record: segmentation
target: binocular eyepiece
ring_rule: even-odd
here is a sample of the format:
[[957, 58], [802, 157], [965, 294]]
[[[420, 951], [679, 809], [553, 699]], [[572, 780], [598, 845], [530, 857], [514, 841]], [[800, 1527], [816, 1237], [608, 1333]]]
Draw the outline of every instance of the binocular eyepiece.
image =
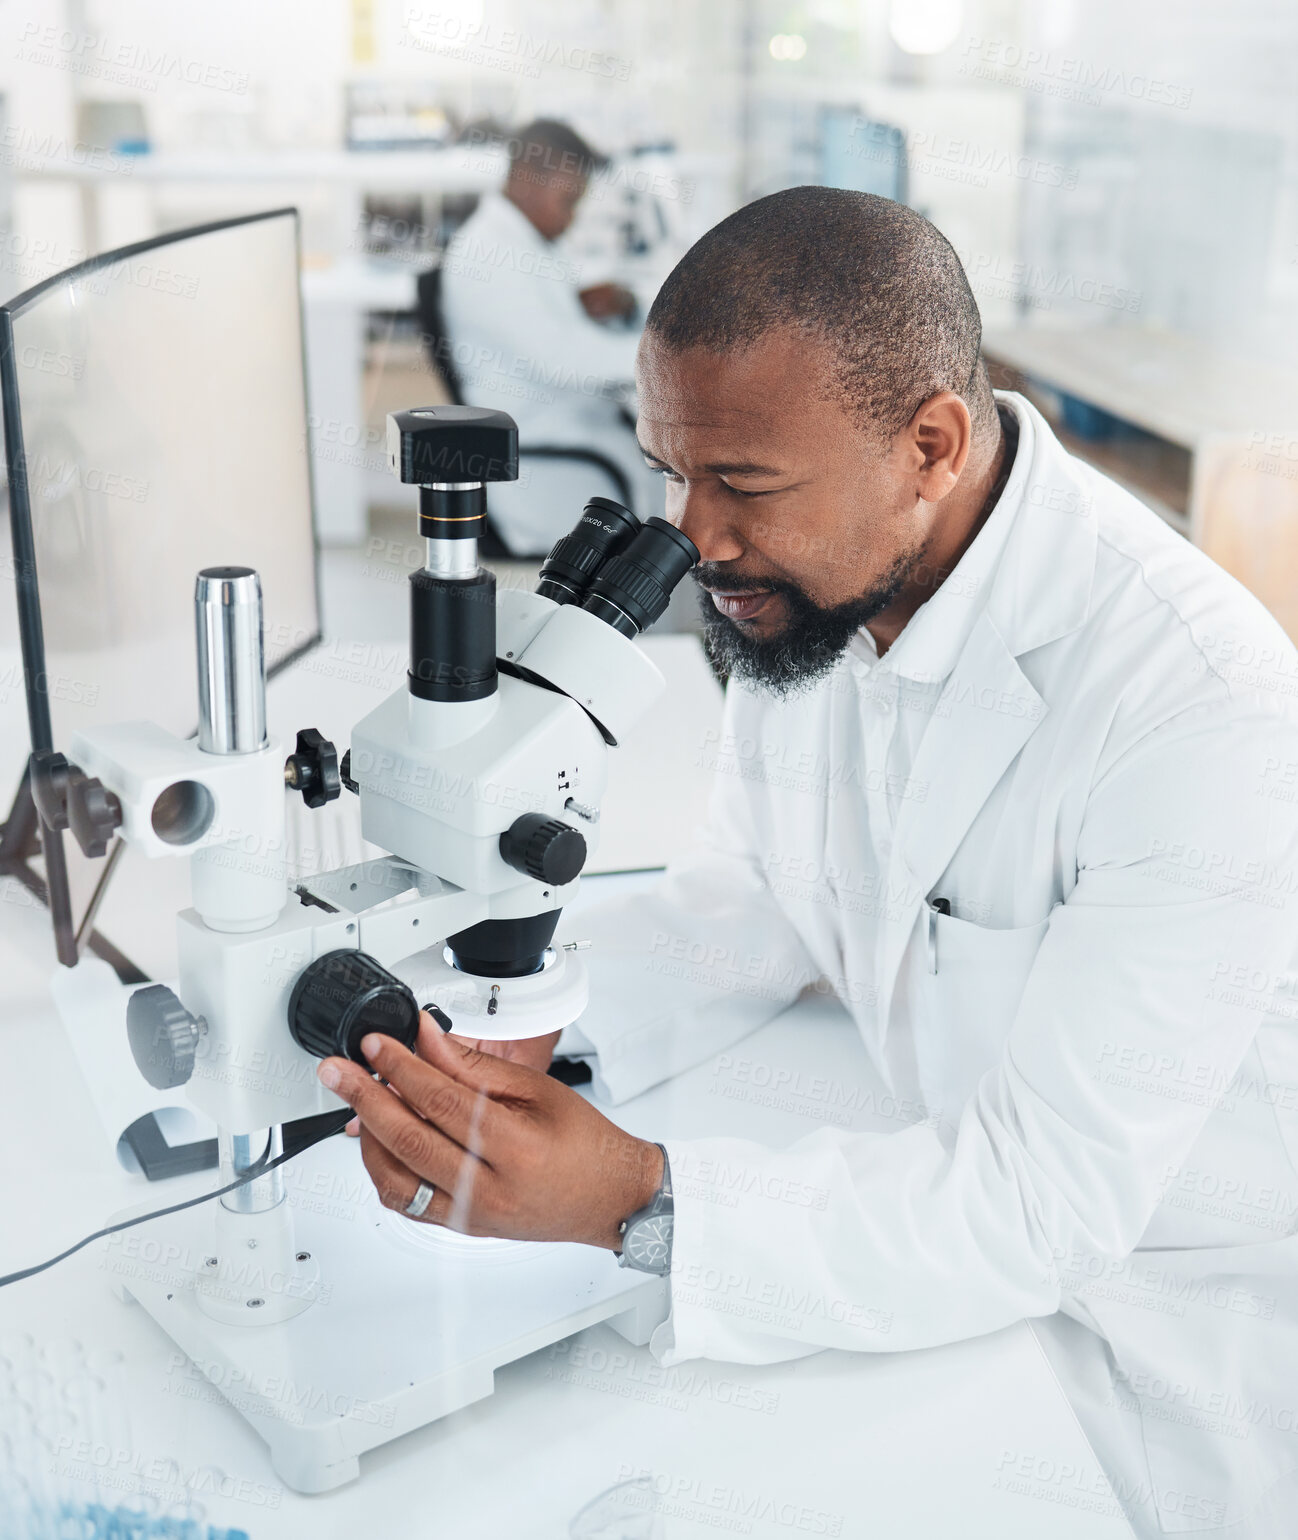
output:
[[677, 584], [700, 559], [693, 542], [663, 518], [651, 517], [641, 523], [632, 512], [611, 499], [596, 496], [589, 500], [575, 528], [555, 544], [542, 567], [537, 592], [559, 604], [576, 603], [631, 639], [661, 617]]

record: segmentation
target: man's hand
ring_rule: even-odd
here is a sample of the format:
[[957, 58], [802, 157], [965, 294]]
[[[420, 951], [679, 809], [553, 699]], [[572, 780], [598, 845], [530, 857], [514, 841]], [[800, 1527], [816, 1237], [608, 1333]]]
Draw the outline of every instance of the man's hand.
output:
[[663, 1160], [657, 1146], [625, 1133], [576, 1093], [536, 1069], [482, 1051], [444, 1033], [424, 1013], [415, 1055], [387, 1036], [368, 1034], [361, 1047], [374, 1071], [390, 1084], [379, 1084], [358, 1065], [343, 1058], [327, 1058], [317, 1071], [322, 1082], [351, 1105], [360, 1118], [362, 1156], [384, 1206], [401, 1212], [423, 1180], [436, 1190], [422, 1220], [466, 1233], [517, 1239], [580, 1242], [613, 1250], [620, 1249], [619, 1224], [649, 1202], [662, 1180]]
[[594, 320], [601, 321], [617, 318], [626, 318], [634, 315], [637, 305], [636, 296], [628, 289], [610, 281], [579, 290], [579, 297], [588, 316]]
[[[545, 1073], [550, 1067], [554, 1049], [562, 1033], [556, 1032], [538, 1037], [518, 1040], [471, 1039], [452, 1034], [452, 1041], [492, 1054], [511, 1062], [521, 1063]], [[346, 1125], [345, 1132], [350, 1136], [359, 1136], [361, 1120], [354, 1118]]]

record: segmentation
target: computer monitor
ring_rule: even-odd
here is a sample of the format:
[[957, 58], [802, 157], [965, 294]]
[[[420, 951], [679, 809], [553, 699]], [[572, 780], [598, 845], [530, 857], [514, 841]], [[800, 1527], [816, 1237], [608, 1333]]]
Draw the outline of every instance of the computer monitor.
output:
[[870, 193], [904, 203], [907, 197], [907, 165], [905, 132], [899, 126], [869, 119], [853, 107], [823, 107], [819, 119], [819, 172], [821, 185]]
[[85, 919], [103, 901], [103, 862], [86, 862], [75, 844], [47, 831], [41, 855], [25, 770], [29, 748], [67, 750], [73, 731], [89, 723], [147, 719], [184, 736], [196, 726], [196, 650], [192, 591], [199, 568], [222, 564], [255, 566], [262, 578], [268, 667], [279, 669], [319, 640], [319, 607], [304, 369], [296, 210], [283, 209], [175, 232], [95, 257], [39, 284], [0, 307], [0, 374], [9, 494], [8, 541], [0, 526], [0, 570], [13, 577], [14, 603], [0, 599], [0, 787], [20, 788], [0, 838], [0, 870], [17, 876], [50, 905], [61, 961], [74, 962], [82, 936], [126, 978], [139, 973], [112, 941], [107, 909], [100, 909], [102, 931], [92, 932]]

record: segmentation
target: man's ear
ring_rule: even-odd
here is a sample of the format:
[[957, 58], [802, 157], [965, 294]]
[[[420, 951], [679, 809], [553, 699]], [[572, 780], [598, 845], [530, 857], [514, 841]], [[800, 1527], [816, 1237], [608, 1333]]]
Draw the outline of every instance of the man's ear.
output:
[[955, 487], [967, 461], [972, 445], [973, 431], [969, 410], [962, 398], [952, 391], [943, 391], [929, 398], [915, 413], [903, 434], [912, 462], [917, 465], [916, 491], [925, 502], [937, 502], [946, 497]]

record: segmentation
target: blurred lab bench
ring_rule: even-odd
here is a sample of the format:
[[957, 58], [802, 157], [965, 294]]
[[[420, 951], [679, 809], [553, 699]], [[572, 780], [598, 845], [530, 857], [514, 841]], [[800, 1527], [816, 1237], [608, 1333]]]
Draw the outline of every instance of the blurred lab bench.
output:
[[1042, 410], [1067, 448], [1133, 492], [1258, 596], [1292, 637], [1298, 639], [1298, 372], [1248, 361], [1190, 338], [1152, 327], [1019, 327], [988, 330], [982, 347], [996, 387], [1021, 391]]

